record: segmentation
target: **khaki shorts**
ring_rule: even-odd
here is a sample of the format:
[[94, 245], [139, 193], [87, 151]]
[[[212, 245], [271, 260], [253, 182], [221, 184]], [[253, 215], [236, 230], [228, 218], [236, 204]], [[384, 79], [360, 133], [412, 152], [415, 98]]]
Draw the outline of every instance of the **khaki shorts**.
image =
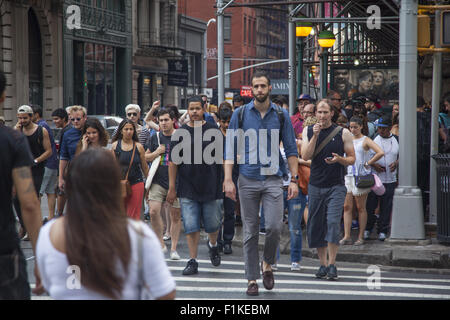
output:
[[[153, 183], [150, 188], [148, 199], [150, 201], [165, 202], [168, 192], [168, 190], [160, 186], [159, 184]], [[180, 208], [179, 198], [176, 198], [172, 206], [172, 207], [176, 208]]]

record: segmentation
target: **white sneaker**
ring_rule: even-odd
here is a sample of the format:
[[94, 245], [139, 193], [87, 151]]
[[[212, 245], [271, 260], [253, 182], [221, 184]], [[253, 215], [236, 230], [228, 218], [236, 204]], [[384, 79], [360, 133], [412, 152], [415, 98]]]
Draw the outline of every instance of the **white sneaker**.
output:
[[272, 271], [277, 271], [278, 269], [276, 262], [275, 264], [271, 265]]
[[364, 231], [363, 239], [365, 240], [369, 240], [370, 235], [370, 231], [366, 231], [368, 230]]
[[173, 260], [180, 260], [180, 257], [178, 253], [176, 252], [178, 251], [171, 251], [170, 255], [170, 259]]
[[163, 253], [166, 254], [168, 251], [167, 246], [163, 245], [165, 246], [162, 248]]
[[383, 241], [386, 239], [386, 234], [384, 233], [380, 233], [378, 237], [378, 240]]
[[296, 262], [292, 262], [291, 267], [291, 271], [300, 271], [301, 269], [301, 268], [300, 264]]

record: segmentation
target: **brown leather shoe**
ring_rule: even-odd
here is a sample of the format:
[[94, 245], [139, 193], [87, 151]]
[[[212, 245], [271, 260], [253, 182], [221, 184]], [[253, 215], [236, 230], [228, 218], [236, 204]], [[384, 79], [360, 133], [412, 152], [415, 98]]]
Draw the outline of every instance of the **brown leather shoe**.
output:
[[263, 260], [261, 263], [261, 268], [263, 279], [263, 283], [264, 287], [268, 290], [272, 290], [274, 286], [274, 279], [273, 272], [271, 271], [263, 271]]
[[251, 282], [250, 284], [249, 282], [248, 288], [246, 292], [247, 295], [252, 296], [257, 296], [259, 295], [258, 290], [258, 286], [256, 282]]

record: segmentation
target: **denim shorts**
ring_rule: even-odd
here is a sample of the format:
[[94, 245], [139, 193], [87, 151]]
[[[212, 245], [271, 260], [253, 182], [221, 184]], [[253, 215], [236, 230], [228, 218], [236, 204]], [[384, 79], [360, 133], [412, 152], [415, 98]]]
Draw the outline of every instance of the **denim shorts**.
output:
[[58, 171], [57, 169], [53, 169], [45, 168], [45, 170], [42, 183], [40, 189], [40, 195], [49, 194], [54, 194], [56, 193], [56, 189], [58, 182]]
[[185, 233], [188, 234], [200, 231], [201, 225], [201, 220], [203, 221], [203, 225], [206, 233], [213, 233], [219, 230], [222, 223], [222, 207], [223, 199], [219, 199], [206, 202], [200, 202], [185, 198], [180, 198], [181, 211], [184, 229]]

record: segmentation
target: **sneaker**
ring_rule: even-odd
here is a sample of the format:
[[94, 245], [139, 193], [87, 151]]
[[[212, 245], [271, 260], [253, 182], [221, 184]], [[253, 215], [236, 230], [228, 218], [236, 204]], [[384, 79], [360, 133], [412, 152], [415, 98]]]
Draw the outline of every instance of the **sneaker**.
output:
[[378, 240], [383, 241], [386, 239], [386, 234], [384, 233], [380, 233], [378, 237]]
[[369, 240], [370, 235], [370, 231], [365, 230], [364, 232], [363, 239], [365, 240]]
[[223, 253], [226, 254], [232, 254], [232, 248], [231, 244], [225, 244], [223, 248]]
[[352, 222], [351, 229], [354, 230], [359, 229], [359, 225], [358, 221], [354, 220]]
[[321, 279], [326, 277], [328, 273], [328, 267], [324, 266], [320, 266], [320, 267], [317, 273], [315, 274], [316, 278], [320, 278]]
[[166, 244], [165, 246], [164, 244], [164, 248], [163, 246], [162, 250], [165, 255], [168, 251]]
[[171, 240], [171, 236], [169, 235], [164, 235], [163, 238], [164, 242], [165, 241]]
[[180, 260], [180, 257], [178, 253], [176, 252], [178, 251], [171, 251], [170, 255], [170, 259], [173, 260]]
[[46, 216], [43, 220], [42, 225], [44, 225], [49, 221], [47, 217]]
[[20, 239], [23, 241], [30, 241], [30, 239], [28, 235], [28, 233], [25, 233], [24, 237]]
[[145, 213], [144, 216], [144, 220], [146, 221], [150, 221], [150, 215], [147, 213]]
[[299, 263], [295, 262], [292, 262], [291, 267], [291, 271], [300, 271], [301, 268]]
[[207, 240], [207, 246], [209, 250], [210, 259], [213, 266], [219, 266], [221, 263], [221, 259], [218, 246], [217, 244], [216, 247], [211, 247], [209, 243], [209, 240]]
[[266, 230], [263, 228], [261, 228], [259, 233], [262, 235], [265, 235], [266, 234]]
[[198, 272], [198, 262], [194, 259], [190, 259], [187, 264], [186, 268], [183, 270], [182, 274], [185, 275], [190, 275], [197, 274]]
[[336, 266], [334, 265], [329, 265], [327, 275], [327, 279], [330, 280], [336, 280], [338, 279], [337, 270]]
[[278, 269], [276, 262], [275, 264], [273, 264], [271, 265], [272, 271], [277, 271]]

